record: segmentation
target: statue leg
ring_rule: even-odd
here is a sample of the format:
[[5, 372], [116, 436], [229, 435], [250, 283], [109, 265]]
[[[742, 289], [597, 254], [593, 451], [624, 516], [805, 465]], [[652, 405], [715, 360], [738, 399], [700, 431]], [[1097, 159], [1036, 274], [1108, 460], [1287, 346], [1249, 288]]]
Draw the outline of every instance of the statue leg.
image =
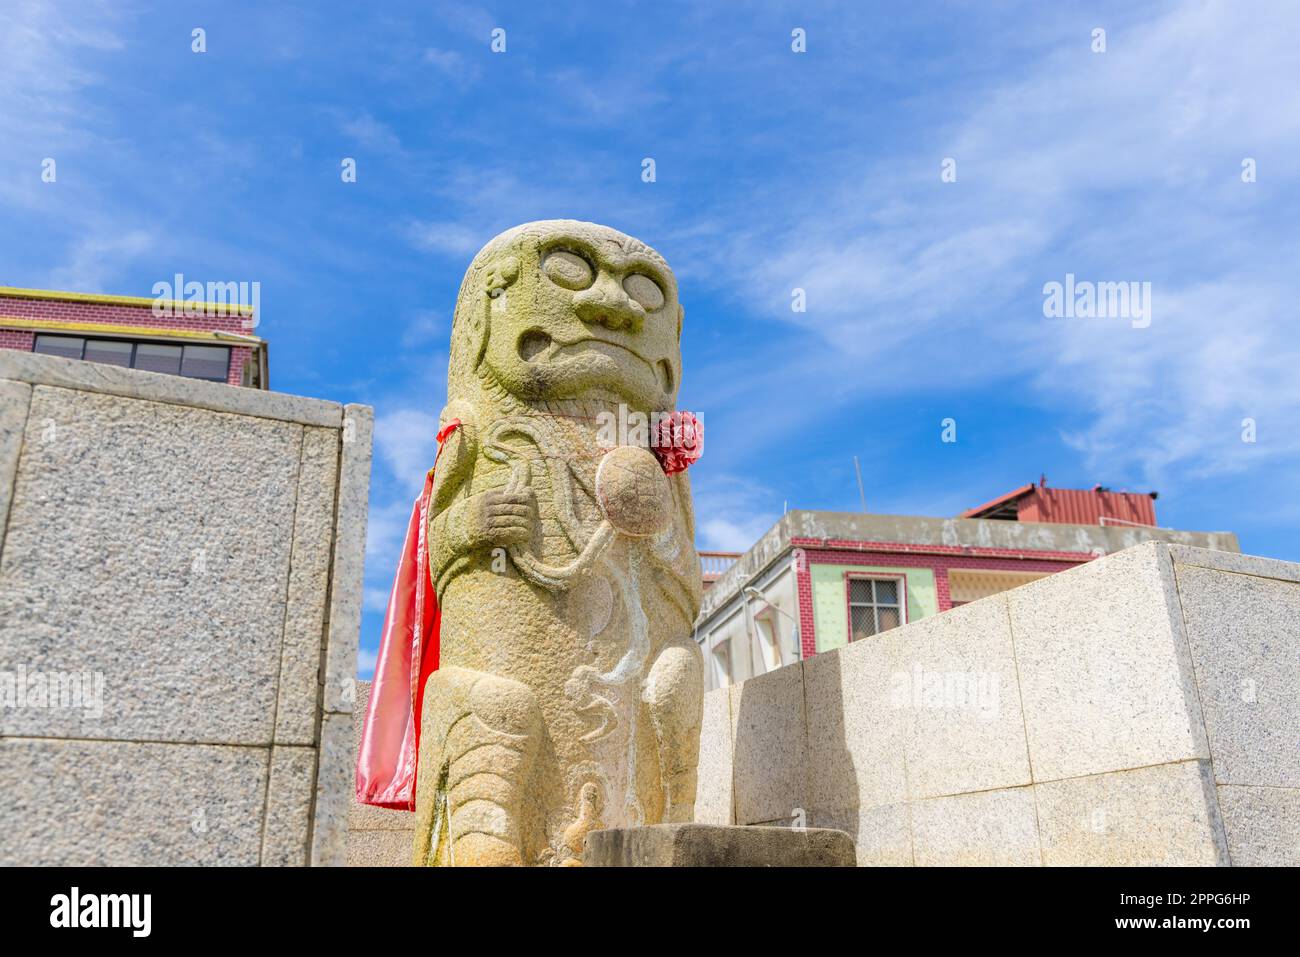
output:
[[517, 681], [462, 668], [448, 667], [432, 673], [426, 686], [422, 719], [413, 864], [418, 865], [482, 866], [523, 864], [520, 817], [523, 794], [542, 728], [540, 712], [531, 689]]
[[643, 684], [642, 698], [647, 706], [655, 733], [665, 801], [663, 819], [667, 824], [693, 821], [700, 731], [702, 716], [703, 672], [701, 651], [692, 640], [686, 640], [666, 646], [656, 658]]

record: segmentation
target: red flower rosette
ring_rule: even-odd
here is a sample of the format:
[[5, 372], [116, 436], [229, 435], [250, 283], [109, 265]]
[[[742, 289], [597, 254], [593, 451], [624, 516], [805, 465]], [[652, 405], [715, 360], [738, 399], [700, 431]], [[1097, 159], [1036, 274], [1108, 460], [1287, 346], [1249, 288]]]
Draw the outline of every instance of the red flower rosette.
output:
[[671, 475], [684, 471], [701, 457], [703, 448], [703, 426], [694, 414], [688, 411], [676, 411], [660, 417], [658, 427], [657, 443], [652, 449], [666, 474]]

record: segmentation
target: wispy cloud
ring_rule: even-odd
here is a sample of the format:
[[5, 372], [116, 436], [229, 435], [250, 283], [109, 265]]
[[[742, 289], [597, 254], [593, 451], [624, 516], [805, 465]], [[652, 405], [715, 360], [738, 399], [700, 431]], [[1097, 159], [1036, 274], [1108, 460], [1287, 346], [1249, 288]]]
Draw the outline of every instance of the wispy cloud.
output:
[[406, 235], [415, 248], [454, 257], [471, 257], [491, 237], [484, 235], [482, 230], [464, 222], [433, 221], [409, 223], [406, 228]]
[[378, 650], [375, 648], [360, 648], [358, 651], [357, 662], [357, 677], [363, 680], [370, 680], [377, 660], [377, 654]]
[[432, 464], [436, 446], [437, 418], [438, 410], [425, 407], [403, 407], [383, 412], [377, 417], [375, 425], [375, 446], [377, 453], [393, 476], [399, 481], [413, 486], [422, 481], [425, 474]]
[[69, 261], [51, 272], [50, 283], [54, 288], [93, 292], [111, 291], [111, 284], [127, 266], [156, 247], [157, 237], [144, 230], [136, 229], [119, 234], [94, 236], [78, 240], [72, 248]]
[[[793, 222], [787, 206], [753, 205], [723, 242], [698, 249], [739, 290], [747, 310], [791, 325], [807, 338], [791, 371], [798, 377], [845, 386], [822, 397], [832, 402], [962, 381], [973, 384], [1026, 375], [1045, 401], [1070, 410], [1069, 439], [1094, 468], [1155, 479], [1175, 467], [1208, 472], [1239, 467], [1241, 415], [1291, 422], [1300, 414], [1300, 393], [1292, 387], [1300, 350], [1292, 304], [1300, 297], [1300, 273], [1286, 267], [1300, 252], [1293, 230], [1280, 229], [1270, 202], [1295, 206], [1296, 167], [1276, 159], [1300, 154], [1300, 84], [1277, 84], [1281, 76], [1294, 76], [1300, 22], [1293, 17], [1243, 17], [1231, 3], [1186, 4], [1110, 31], [1108, 53], [1093, 54], [1084, 28], [1058, 42], [1023, 72], [982, 89], [976, 109], [935, 130], [905, 153], [879, 155], [867, 166], [828, 168], [816, 183], [792, 188]], [[1148, 330], [1117, 320], [1045, 320], [1041, 285], [1070, 271], [1098, 280], [1153, 282], [1156, 318]], [[1264, 157], [1268, 181], [1241, 183], [1239, 164], [1244, 156]], [[957, 162], [957, 182], [940, 182], [940, 162], [949, 155]], [[807, 313], [790, 312], [791, 289], [806, 289]], [[1300, 451], [1293, 441], [1282, 441], [1271, 452], [1285, 457]], [[758, 409], [773, 405], [755, 388], [752, 398]], [[1230, 255], [1223, 246], [1226, 225], [1232, 223]]]
[[692, 488], [696, 520], [696, 545], [704, 550], [745, 551], [782, 515], [783, 505], [770, 489], [752, 480], [699, 467], [697, 477], [693, 477]]
[[479, 76], [481, 71], [479, 64], [470, 60], [462, 53], [454, 50], [431, 47], [424, 51], [423, 62], [433, 67], [441, 75], [459, 86], [471, 85]]
[[340, 128], [344, 135], [352, 139], [359, 145], [371, 150], [395, 153], [401, 151], [401, 140], [391, 126], [378, 120], [370, 114], [367, 113], [343, 120], [340, 124]]
[[120, 50], [124, 44], [117, 27], [123, 10], [111, 3], [88, 0], [74, 18], [43, 0], [12, 0], [0, 8], [0, 97], [5, 105], [0, 114], [0, 142], [43, 140], [62, 143], [79, 136], [88, 118], [72, 95], [103, 79], [84, 65], [83, 51]]

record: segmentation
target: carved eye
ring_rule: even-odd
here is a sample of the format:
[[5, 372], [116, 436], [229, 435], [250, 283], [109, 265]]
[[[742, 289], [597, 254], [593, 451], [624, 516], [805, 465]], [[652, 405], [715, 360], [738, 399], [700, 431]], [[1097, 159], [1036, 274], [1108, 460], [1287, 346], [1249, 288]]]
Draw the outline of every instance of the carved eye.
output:
[[664, 295], [658, 284], [651, 278], [643, 274], [634, 273], [627, 276], [623, 281], [623, 286], [628, 295], [649, 312], [654, 312], [661, 308], [665, 301]]
[[562, 250], [556, 250], [546, 255], [542, 268], [546, 276], [554, 283], [570, 290], [582, 290], [591, 286], [595, 277], [594, 271], [588, 262], [576, 254]]

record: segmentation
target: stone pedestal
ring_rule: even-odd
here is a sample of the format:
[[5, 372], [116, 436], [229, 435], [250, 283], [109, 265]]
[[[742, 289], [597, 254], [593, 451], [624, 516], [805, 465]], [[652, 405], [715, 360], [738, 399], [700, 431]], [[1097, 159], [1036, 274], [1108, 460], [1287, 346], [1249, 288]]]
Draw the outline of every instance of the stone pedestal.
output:
[[733, 826], [689, 823], [654, 825], [634, 828], [593, 831], [587, 835], [583, 862], [585, 866], [702, 867], [853, 867], [856, 863], [855, 845], [849, 835], [841, 831], [818, 828], [800, 829], [764, 826]]

